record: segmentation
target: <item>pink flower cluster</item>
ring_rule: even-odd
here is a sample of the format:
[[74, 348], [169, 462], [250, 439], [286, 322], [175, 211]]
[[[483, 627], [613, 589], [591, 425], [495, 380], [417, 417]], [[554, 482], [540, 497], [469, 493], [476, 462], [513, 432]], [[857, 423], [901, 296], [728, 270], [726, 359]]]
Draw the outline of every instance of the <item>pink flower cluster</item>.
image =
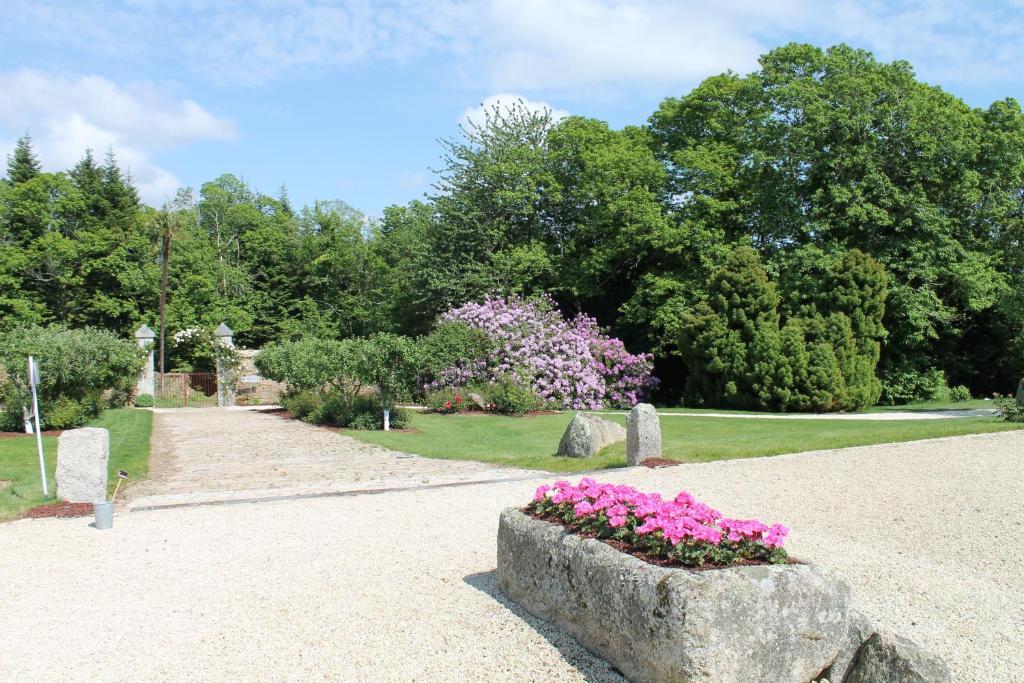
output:
[[658, 493], [643, 493], [629, 486], [600, 483], [585, 477], [576, 486], [564, 481], [555, 482], [554, 486], [542, 485], [535, 491], [534, 508], [541, 513], [545, 504], [563, 508], [570, 506], [576, 522], [594, 521], [602, 515], [612, 529], [630, 527], [626, 530], [639, 537], [653, 534], [664, 539], [673, 547], [681, 543], [703, 543], [715, 546], [751, 542], [767, 548], [781, 548], [789, 529], [779, 524], [770, 526], [757, 520], [725, 519], [718, 511], [697, 500], [687, 492], [681, 492], [671, 500], [664, 500]]
[[538, 302], [524, 300], [517, 297], [488, 297], [481, 303], [468, 303], [448, 311], [441, 318], [441, 322], [458, 321], [485, 331], [497, 344], [494, 351], [485, 359], [470, 359], [444, 372], [435, 386], [461, 386], [474, 381], [493, 381], [505, 375], [532, 387], [543, 400], [571, 409], [597, 409], [608, 405], [627, 407], [637, 404], [658, 381], [651, 375], [653, 357], [649, 354], [629, 354], [621, 341], [603, 334], [595, 319], [581, 315], [567, 322], [549, 299]]

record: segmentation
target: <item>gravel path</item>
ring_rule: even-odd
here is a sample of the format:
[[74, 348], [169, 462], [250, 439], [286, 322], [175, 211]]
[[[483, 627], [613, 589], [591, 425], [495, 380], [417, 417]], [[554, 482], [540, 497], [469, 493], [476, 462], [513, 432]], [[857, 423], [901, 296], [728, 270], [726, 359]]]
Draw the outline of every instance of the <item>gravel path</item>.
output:
[[331, 494], [340, 492], [403, 488], [531, 477], [541, 473], [473, 462], [438, 460], [398, 452], [362, 442], [329, 429], [317, 427], [257, 408], [155, 409], [149, 480], [133, 483], [124, 494], [129, 510], [230, 500], [250, 500]]
[[[606, 681], [621, 679], [562, 633], [509, 605], [496, 590], [493, 572], [498, 511], [528, 500], [535, 482], [523, 481], [426, 490], [243, 505], [221, 505], [119, 514], [112, 532], [96, 532], [82, 520], [24, 520], [0, 526], [0, 586], [5, 587], [0, 634], [0, 680], [129, 680], [238, 679]], [[1024, 432], [1009, 432], [899, 444], [672, 467], [607, 471], [600, 477], [672, 493], [684, 487], [729, 514], [757, 516], [793, 527], [789, 548], [798, 557], [831, 566], [852, 582], [855, 604], [880, 624], [941, 653], [961, 681], [1018, 680], [1024, 663], [1024, 505]]]

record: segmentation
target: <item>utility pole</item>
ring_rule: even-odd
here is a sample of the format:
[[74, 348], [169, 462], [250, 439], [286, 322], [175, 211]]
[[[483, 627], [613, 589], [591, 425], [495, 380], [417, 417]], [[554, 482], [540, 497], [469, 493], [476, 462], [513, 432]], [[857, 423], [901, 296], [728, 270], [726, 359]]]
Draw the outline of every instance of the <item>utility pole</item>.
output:
[[162, 225], [162, 233], [161, 237], [162, 245], [161, 281], [159, 301], [159, 365], [161, 389], [163, 384], [163, 377], [165, 370], [165, 320], [166, 298], [168, 283], [168, 265], [171, 252], [172, 230], [171, 213], [169, 205], [165, 205], [161, 213]]

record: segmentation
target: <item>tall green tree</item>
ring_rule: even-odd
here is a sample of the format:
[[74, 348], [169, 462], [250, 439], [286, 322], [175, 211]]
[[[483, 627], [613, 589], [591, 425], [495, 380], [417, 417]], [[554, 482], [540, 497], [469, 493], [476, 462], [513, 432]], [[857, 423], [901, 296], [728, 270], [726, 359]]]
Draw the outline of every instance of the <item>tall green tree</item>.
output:
[[32, 147], [30, 134], [26, 133], [17, 140], [14, 151], [8, 156], [7, 173], [7, 179], [10, 184], [15, 185], [29, 181], [41, 172], [41, 165]]
[[814, 246], [826, 254], [857, 248], [881, 262], [890, 276], [885, 325], [889, 333], [881, 355], [885, 369], [953, 366], [955, 357], [943, 340], [963, 339], [971, 322], [1004, 299], [1009, 279], [995, 246], [1008, 218], [1005, 209], [1020, 186], [1005, 159], [994, 161], [992, 142], [1016, 135], [1022, 113], [1016, 102], [1007, 102], [988, 115], [935, 87], [919, 82], [907, 62], [881, 63], [864, 51], [840, 45], [826, 50], [793, 43], [763, 55], [760, 70], [744, 77], [729, 73], [708, 79], [686, 96], [665, 100], [650, 120], [653, 148], [669, 169], [672, 187], [668, 197], [670, 209], [684, 222], [697, 225], [731, 243], [749, 240], [765, 258], [768, 270], [776, 270], [790, 252]]

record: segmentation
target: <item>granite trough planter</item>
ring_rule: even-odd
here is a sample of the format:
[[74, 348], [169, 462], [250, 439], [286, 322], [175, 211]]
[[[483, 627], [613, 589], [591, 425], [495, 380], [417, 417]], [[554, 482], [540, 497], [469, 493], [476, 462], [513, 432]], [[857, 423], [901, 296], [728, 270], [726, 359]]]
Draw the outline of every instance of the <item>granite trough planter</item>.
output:
[[845, 582], [816, 566], [801, 564], [744, 566], [700, 571], [654, 565], [597, 540], [576, 535], [559, 525], [537, 519], [511, 507], [501, 513], [497, 547], [497, 571], [500, 590], [530, 613], [558, 625], [589, 650], [610, 662], [631, 681], [763, 681], [805, 683], [814, 679], [834, 662], [848, 637], [850, 589]]

